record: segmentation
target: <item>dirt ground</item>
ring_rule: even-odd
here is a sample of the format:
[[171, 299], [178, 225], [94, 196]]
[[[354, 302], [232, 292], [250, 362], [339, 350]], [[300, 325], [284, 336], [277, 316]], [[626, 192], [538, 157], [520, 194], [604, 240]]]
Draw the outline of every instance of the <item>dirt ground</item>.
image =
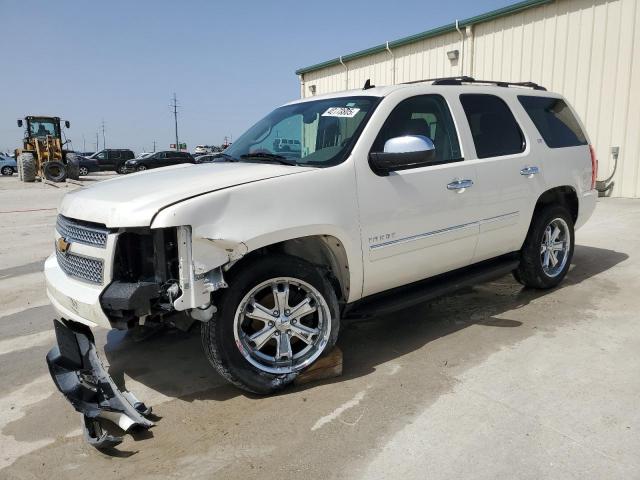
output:
[[[157, 425], [148, 432], [127, 438], [117, 450], [105, 455], [84, 443], [79, 416], [54, 388], [43, 358], [54, 342], [51, 322], [55, 314], [44, 293], [42, 270], [44, 258], [52, 251], [55, 208], [64, 193], [77, 186], [22, 185], [13, 177], [0, 180], [0, 479], [74, 478], [339, 479], [569, 478], [618, 479], [640, 478], [640, 326], [639, 322], [640, 200], [607, 199], [600, 202], [592, 219], [579, 233], [572, 268], [563, 286], [548, 293], [522, 289], [510, 276], [392, 315], [345, 325], [338, 342], [344, 353], [343, 377], [291, 389], [272, 397], [254, 398], [228, 385], [212, 371], [199, 347], [199, 334], [171, 332], [137, 344], [126, 333], [96, 329], [96, 338], [113, 375], [155, 410]], [[106, 177], [101, 175], [82, 180], [88, 184]]]

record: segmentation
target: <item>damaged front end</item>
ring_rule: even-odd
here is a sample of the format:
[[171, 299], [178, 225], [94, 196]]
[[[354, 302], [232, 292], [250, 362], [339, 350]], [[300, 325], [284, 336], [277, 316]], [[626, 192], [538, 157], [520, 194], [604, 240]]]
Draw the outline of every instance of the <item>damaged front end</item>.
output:
[[120, 390], [108, 373], [97, 354], [93, 335], [87, 326], [63, 319], [53, 321], [58, 344], [48, 352], [46, 359], [50, 373], [56, 386], [78, 412], [82, 414], [84, 435], [89, 444], [97, 448], [108, 448], [116, 446], [123, 441], [123, 437], [112, 434], [109, 423], [117, 425], [122, 431], [127, 432], [134, 427], [149, 429], [155, 424], [146, 417], [152, 412], [130, 392]]

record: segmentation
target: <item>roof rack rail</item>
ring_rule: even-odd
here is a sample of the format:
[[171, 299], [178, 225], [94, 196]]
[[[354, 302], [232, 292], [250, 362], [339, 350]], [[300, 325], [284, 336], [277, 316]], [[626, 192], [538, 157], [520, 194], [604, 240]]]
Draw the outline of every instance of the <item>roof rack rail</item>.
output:
[[490, 80], [477, 80], [472, 77], [466, 76], [459, 76], [457, 77], [445, 77], [421, 80], [416, 81], [404, 82], [406, 84], [410, 84], [426, 82], [432, 82], [433, 85], [461, 85], [464, 83], [468, 83], [489, 84], [504, 87], [516, 86], [518, 87], [533, 88], [531, 89], [546, 91], [546, 88], [533, 82], [510, 82]]

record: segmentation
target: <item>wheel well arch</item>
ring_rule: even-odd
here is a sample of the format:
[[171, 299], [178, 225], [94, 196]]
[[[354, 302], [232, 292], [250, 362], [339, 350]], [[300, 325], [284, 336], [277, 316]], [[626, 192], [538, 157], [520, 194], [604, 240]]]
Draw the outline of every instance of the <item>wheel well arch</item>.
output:
[[545, 191], [541, 194], [536, 203], [534, 211], [534, 216], [541, 209], [546, 206], [553, 204], [560, 204], [566, 207], [570, 213], [574, 224], [576, 223], [579, 211], [579, 203], [576, 191], [572, 186], [558, 186]]
[[339, 301], [345, 301], [349, 296], [351, 282], [347, 252], [342, 241], [333, 235], [309, 235], [285, 240], [264, 246], [250, 252], [237, 261], [232, 263], [228, 269], [230, 275], [248, 265], [251, 260], [256, 257], [273, 253], [282, 253], [300, 258], [324, 270], [337, 295]]

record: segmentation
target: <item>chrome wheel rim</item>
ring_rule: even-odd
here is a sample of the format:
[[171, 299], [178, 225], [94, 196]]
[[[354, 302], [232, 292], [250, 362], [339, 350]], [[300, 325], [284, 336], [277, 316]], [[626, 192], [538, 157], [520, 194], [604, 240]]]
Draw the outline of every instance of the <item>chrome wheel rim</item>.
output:
[[556, 277], [562, 272], [566, 265], [571, 243], [571, 234], [567, 223], [561, 218], [556, 218], [551, 221], [544, 230], [540, 251], [540, 258], [543, 270], [546, 275], [550, 277]]
[[143, 171], [147, 169], [146, 166], [142, 165], [138, 167], [138, 171]]
[[80, 175], [84, 176], [88, 175], [89, 172], [87, 168], [85, 167], [80, 167], [79, 171]]
[[257, 368], [268, 373], [283, 374], [299, 371], [314, 362], [326, 348], [331, 332], [331, 314], [327, 303], [320, 292], [313, 286], [301, 280], [289, 277], [279, 277], [265, 281], [254, 287], [244, 296], [237, 309], [234, 318], [234, 334], [237, 347], [248, 362]]

